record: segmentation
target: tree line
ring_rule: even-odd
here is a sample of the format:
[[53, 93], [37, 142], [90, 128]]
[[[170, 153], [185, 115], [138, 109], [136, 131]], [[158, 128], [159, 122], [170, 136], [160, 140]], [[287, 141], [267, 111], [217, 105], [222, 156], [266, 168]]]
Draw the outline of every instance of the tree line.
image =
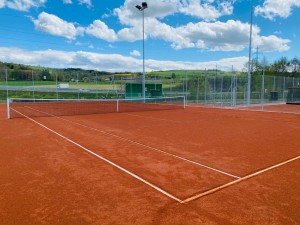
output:
[[256, 75], [260, 75], [264, 72], [265, 75], [277, 76], [294, 77], [300, 77], [300, 60], [297, 56], [289, 60], [287, 57], [282, 57], [279, 59], [274, 61], [273, 63], [269, 64], [265, 58], [259, 61], [260, 60], [254, 59], [252, 61], [252, 74]]
[[[96, 77], [100, 77], [102, 75], [115, 75], [118, 73], [112, 73], [104, 71], [84, 70], [79, 68], [75, 68], [55, 69], [51, 68], [37, 67], [25, 65], [12, 63], [8, 63], [0, 62], [0, 69], [7, 69], [10, 71], [9, 77], [15, 80], [30, 80], [33, 75], [31, 74], [38, 74], [38, 76], [35, 75], [35, 79], [53, 81], [56, 79], [59, 81], [66, 81], [78, 77], [80, 80], [93, 78], [95, 80]], [[262, 75], [263, 73], [268, 76], [300, 77], [300, 59], [296, 57], [289, 59], [286, 57], [282, 57], [272, 63], [268, 63], [264, 57], [262, 60], [253, 59], [251, 65], [251, 70], [253, 75]], [[241, 73], [246, 73], [247, 69], [246, 69]], [[176, 77], [174, 72], [174, 77], [172, 76], [173, 80]], [[248, 68], [248, 65], [245, 65], [245, 68]], [[201, 70], [197, 71], [201, 73]]]

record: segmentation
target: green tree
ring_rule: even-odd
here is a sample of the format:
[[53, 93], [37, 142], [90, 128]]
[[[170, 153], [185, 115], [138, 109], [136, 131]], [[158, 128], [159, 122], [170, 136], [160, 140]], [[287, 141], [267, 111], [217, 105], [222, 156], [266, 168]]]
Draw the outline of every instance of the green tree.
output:
[[272, 66], [272, 69], [275, 74], [273, 75], [282, 75], [280, 76], [288, 75], [288, 68], [290, 63], [289, 62], [287, 58], [288, 57], [281, 57], [280, 59], [275, 61]]
[[290, 65], [292, 70], [292, 76], [296, 76], [300, 74], [300, 59], [296, 57], [295, 57], [290, 61]]

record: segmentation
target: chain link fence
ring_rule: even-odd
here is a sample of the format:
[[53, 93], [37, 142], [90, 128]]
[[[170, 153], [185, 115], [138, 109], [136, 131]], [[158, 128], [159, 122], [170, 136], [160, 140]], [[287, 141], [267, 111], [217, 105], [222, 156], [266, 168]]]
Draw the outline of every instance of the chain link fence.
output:
[[[216, 70], [206, 71], [166, 72], [163, 74], [154, 72], [146, 75], [146, 84], [162, 85], [162, 95], [168, 97], [185, 96], [187, 104], [196, 106], [213, 107], [247, 108], [251, 107], [258, 110], [267, 110], [268, 106], [281, 105], [286, 103], [288, 94], [288, 87], [300, 87], [300, 78], [274, 76], [252, 75], [251, 80], [250, 105], [247, 105], [247, 75], [243, 75], [233, 72], [227, 73]], [[141, 82], [141, 75], [136, 75], [130, 76], [122, 74], [105, 75], [93, 71], [88, 74], [82, 71], [54, 70], [49, 71], [11, 70], [0, 70], [0, 101], [5, 102], [7, 97], [13, 98], [54, 99], [121, 99], [127, 96], [136, 96], [135, 93], [125, 93], [126, 89], [126, 83], [136, 83]]]
[[96, 99], [119, 98], [123, 98], [125, 93], [124, 92], [125, 78], [121, 76], [107, 75], [102, 75], [95, 73], [88, 75], [86, 73], [78, 72], [63, 72], [53, 71], [45, 73], [44, 71], [12, 70], [0, 70], [0, 100], [4, 102], [7, 97], [14, 98], [25, 98], [48, 99]]

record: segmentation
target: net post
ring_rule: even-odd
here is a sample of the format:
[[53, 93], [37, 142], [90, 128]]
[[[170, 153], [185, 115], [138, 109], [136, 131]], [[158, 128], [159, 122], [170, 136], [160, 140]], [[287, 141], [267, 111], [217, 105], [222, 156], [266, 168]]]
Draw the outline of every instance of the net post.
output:
[[186, 107], [186, 100], [185, 96], [183, 96], [183, 100], [184, 110]]
[[12, 118], [10, 116], [10, 100], [11, 99], [7, 98], [7, 119], [8, 119]]
[[116, 103], [117, 109], [116, 109], [118, 113], [119, 111], [119, 99], [117, 99], [116, 101], [117, 105]]

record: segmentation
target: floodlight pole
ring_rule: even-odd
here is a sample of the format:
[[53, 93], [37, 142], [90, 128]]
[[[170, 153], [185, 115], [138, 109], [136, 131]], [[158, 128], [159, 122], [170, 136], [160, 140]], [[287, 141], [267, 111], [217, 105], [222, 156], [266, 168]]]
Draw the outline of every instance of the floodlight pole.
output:
[[142, 6], [138, 5], [135, 7], [140, 11], [142, 11], [142, 18], [143, 34], [143, 50], [142, 48], [143, 54], [143, 66], [142, 83], [142, 96], [144, 100], [146, 96], [145, 95], [145, 34], [144, 29], [145, 31], [144, 18], [144, 10], [149, 7], [148, 6], [146, 2], [144, 2], [143, 1]]
[[249, 49], [249, 53], [248, 70], [248, 81], [247, 94], [247, 98], [246, 105], [249, 106], [250, 106], [251, 102], [250, 103], [251, 99], [251, 63], [252, 47], [252, 33], [253, 17], [253, 0], [251, 0], [251, 9], [250, 26], [250, 34]]
[[143, 18], [143, 68], [142, 83], [142, 96], [144, 100], [146, 96], [145, 95], [145, 53], [144, 55], [145, 49], [145, 42], [144, 38], [145, 40], [144, 35], [145, 37], [144, 28], [145, 30], [144, 25], [144, 10], [142, 10]]

